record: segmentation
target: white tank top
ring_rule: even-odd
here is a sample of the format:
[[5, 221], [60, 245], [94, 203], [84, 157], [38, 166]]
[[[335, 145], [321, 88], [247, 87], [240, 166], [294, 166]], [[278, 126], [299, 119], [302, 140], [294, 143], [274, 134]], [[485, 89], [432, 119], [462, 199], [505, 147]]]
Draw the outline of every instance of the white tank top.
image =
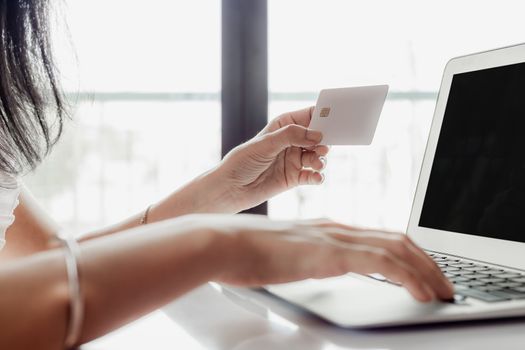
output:
[[20, 191], [20, 187], [17, 179], [10, 175], [4, 173], [0, 171], [0, 250], [5, 246], [5, 233], [8, 227], [13, 223], [15, 218], [13, 213], [18, 203], [18, 198]]

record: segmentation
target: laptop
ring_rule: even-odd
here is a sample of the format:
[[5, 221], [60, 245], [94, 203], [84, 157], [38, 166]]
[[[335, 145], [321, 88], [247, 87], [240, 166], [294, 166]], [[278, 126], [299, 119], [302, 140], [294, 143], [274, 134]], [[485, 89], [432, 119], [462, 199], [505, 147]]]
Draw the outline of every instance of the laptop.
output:
[[265, 287], [270, 293], [307, 310], [336, 325], [352, 328], [370, 328], [453, 321], [525, 316], [525, 44], [517, 45], [455, 58], [449, 61], [445, 68], [407, 230], [407, 234], [432, 257], [455, 286], [455, 301], [424, 304], [414, 300], [405, 289], [386, 280], [380, 275], [365, 276], [354, 274], [320, 280], [308, 280]]

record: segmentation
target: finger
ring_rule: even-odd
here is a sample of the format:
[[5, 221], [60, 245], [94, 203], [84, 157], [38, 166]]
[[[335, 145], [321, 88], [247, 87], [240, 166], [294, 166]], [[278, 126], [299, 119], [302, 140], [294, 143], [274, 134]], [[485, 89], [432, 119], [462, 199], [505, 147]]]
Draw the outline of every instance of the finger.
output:
[[377, 271], [390, 280], [397, 281], [410, 292], [413, 297], [422, 302], [429, 302], [436, 299], [436, 295], [431, 289], [428, 284], [421, 280], [417, 270], [411, 266], [392, 256], [388, 259], [384, 261], [386, 262], [378, 266]]
[[257, 142], [261, 143], [268, 153], [267, 156], [271, 157], [275, 156], [287, 148], [293, 146], [302, 147], [306, 147], [318, 145], [322, 139], [322, 132], [312, 130], [298, 125], [289, 125], [268, 134], [260, 138]]
[[309, 170], [301, 170], [298, 175], [298, 179], [297, 181], [299, 185], [318, 185], [323, 183], [324, 181], [324, 175], [321, 173], [315, 171]]
[[[375, 233], [382, 233], [386, 234], [399, 235], [399, 233], [383, 230], [376, 230], [339, 223], [329, 219], [325, 218], [319, 218], [314, 220], [307, 220], [304, 222], [320, 227], [336, 227], [356, 233], [360, 234]], [[418, 247], [408, 235], [402, 235], [407, 239], [407, 243], [413, 247], [415, 252], [425, 260], [430, 263], [436, 269], [440, 271], [439, 267], [435, 263], [425, 252]]]
[[313, 151], [323, 156], [327, 155], [330, 149], [330, 146], [328, 145], [318, 145], [320, 146], [306, 147], [304, 149], [309, 151]]
[[426, 254], [413, 244], [406, 235], [376, 232], [371, 231], [367, 232], [362, 232], [358, 234], [341, 231], [337, 232], [332, 231], [328, 234], [341, 241], [383, 248], [398, 258], [416, 269], [417, 274], [427, 285], [431, 287], [436, 296], [441, 299], [449, 299], [453, 297], [453, 288], [449, 281], [444, 277], [441, 271], [433, 261], [427, 259]]
[[405, 235], [398, 235], [390, 233], [363, 233], [355, 235], [340, 232], [338, 233], [331, 233], [332, 236], [343, 241], [380, 247], [388, 251], [401, 260], [414, 267], [417, 271], [417, 273], [424, 282], [431, 287], [437, 297], [441, 299], [450, 299], [453, 295], [453, 289], [451, 285], [434, 263], [430, 262], [419, 254], [420, 249], [411, 245]]
[[[438, 275], [445, 281], [446, 287], [447, 290], [442, 298], [447, 299], [453, 298], [454, 291], [454, 287], [452, 283], [445, 277], [442, 270], [430, 256], [426, 253], [406, 234], [406, 237], [411, 248], [417, 254], [425, 261], [427, 265], [431, 267], [435, 272]], [[449, 296], [446, 296], [447, 292]]]
[[[345, 242], [365, 244], [380, 247], [388, 250], [395, 254], [401, 259], [408, 262], [417, 268], [420, 276], [425, 282], [431, 286], [436, 295], [441, 299], [450, 299], [453, 295], [453, 286], [443, 275], [438, 266], [418, 247], [406, 235], [402, 235], [390, 232], [382, 232], [360, 229], [328, 220], [318, 220], [313, 224], [319, 227], [323, 227], [329, 229], [328, 234], [335, 238]], [[336, 231], [339, 229], [343, 231]]]
[[316, 170], [316, 171], [320, 171], [324, 169], [326, 165], [326, 158], [324, 157], [320, 157], [317, 153], [309, 151], [304, 151], [301, 155], [301, 163], [302, 167], [306, 168], [310, 168]]
[[271, 121], [260, 133], [263, 134], [275, 131], [288, 125], [296, 124], [307, 128], [310, 123], [311, 117], [314, 109], [314, 106], [290, 112], [283, 114], [276, 118]]
[[280, 116], [281, 125], [285, 125], [294, 124], [300, 125], [306, 127], [310, 124], [312, 114], [315, 107], [311, 106], [306, 108], [286, 113]]
[[419, 279], [417, 273], [413, 268], [396, 257], [384, 249], [352, 244], [348, 249], [349, 251], [347, 257], [349, 271], [357, 272], [362, 274], [379, 273], [390, 280], [397, 281], [416, 299], [423, 302], [430, 302], [434, 297], [433, 293], [425, 283]]
[[439, 299], [447, 300], [452, 298], [454, 291], [452, 286], [435, 263], [427, 258], [425, 253], [419, 248], [409, 242], [409, 238], [405, 235], [400, 235], [384, 234], [387, 235], [396, 236], [393, 238], [384, 242], [387, 242], [386, 249], [394, 253], [398, 257], [417, 269], [418, 273], [431, 288]]
[[325, 145], [319, 145], [321, 146], [317, 146], [312, 150], [320, 156], [325, 156], [329, 153], [330, 149], [330, 147]]

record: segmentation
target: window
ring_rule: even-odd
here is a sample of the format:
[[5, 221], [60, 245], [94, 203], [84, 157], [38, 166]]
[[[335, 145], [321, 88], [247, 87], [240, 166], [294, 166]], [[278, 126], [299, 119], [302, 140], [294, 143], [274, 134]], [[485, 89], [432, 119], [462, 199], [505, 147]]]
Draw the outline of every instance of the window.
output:
[[525, 5], [519, 1], [500, 1], [496, 7], [493, 3], [474, 1], [429, 1], [402, 0], [398, 1], [378, 0], [369, 1], [327, 0], [293, 0], [285, 1], [269, 0], [269, 83], [270, 93], [269, 116], [274, 117], [283, 112], [315, 104], [316, 93], [323, 88], [389, 83], [390, 91], [372, 147], [334, 147], [330, 155], [325, 184], [319, 187], [303, 187], [282, 195], [269, 202], [270, 217], [286, 218], [330, 217], [346, 223], [405, 231], [407, 223], [443, 69], [449, 59], [456, 56], [521, 42], [525, 25], [521, 18]]
[[[70, 27], [71, 41], [58, 29], [59, 63], [68, 95], [74, 103], [74, 114], [63, 139], [50, 157], [36, 173], [27, 176], [26, 182], [54, 217], [67, 228], [83, 230], [116, 221], [154, 201], [215, 164], [220, 158], [221, 132], [220, 104], [221, 2], [217, 0], [188, 1], [154, 0], [146, 2], [135, 0], [66, 0], [64, 9]], [[348, 223], [404, 230], [406, 226], [443, 68], [448, 59], [455, 56], [520, 42], [525, 25], [520, 17], [525, 5], [520, 1], [501, 0], [497, 6], [473, 0], [424, 2], [412, 0], [389, 1], [385, 0], [268, 0], [269, 80], [269, 117], [294, 109], [314, 104], [317, 93], [322, 88], [384, 83], [390, 84], [390, 91], [373, 144], [369, 147], [334, 147], [330, 156], [325, 185], [318, 187], [302, 187], [279, 196], [270, 202], [269, 213], [273, 218], [302, 218], [326, 216]]]
[[220, 158], [220, 0], [193, 1], [135, 0], [66, 0], [64, 10], [70, 30], [70, 39], [58, 29], [57, 53], [66, 91], [73, 104], [73, 116], [62, 139], [49, 158], [36, 172], [26, 177], [25, 182], [54, 218], [69, 229], [85, 232], [90, 228], [118, 221], [172, 191], [193, 177], [213, 166]]

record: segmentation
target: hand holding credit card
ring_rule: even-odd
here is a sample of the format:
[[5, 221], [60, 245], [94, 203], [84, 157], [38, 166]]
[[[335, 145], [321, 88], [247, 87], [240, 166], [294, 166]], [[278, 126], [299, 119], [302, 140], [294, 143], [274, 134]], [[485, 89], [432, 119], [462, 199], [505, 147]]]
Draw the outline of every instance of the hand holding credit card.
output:
[[380, 115], [385, 101], [388, 90], [388, 85], [378, 85], [374, 86], [370, 86], [328, 89], [321, 90], [308, 128], [323, 132], [323, 137], [322, 144], [329, 145], [368, 145], [372, 142]]

